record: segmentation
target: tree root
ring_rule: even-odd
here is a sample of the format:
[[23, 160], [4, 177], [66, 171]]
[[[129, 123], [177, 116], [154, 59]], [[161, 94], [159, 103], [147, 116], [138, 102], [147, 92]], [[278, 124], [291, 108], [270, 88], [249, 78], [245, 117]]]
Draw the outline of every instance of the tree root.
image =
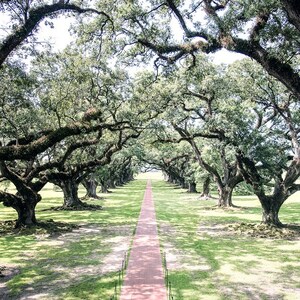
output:
[[49, 209], [47, 210], [58, 211], [63, 211], [61, 210], [70, 211], [84, 211], [88, 210], [92, 211], [103, 210], [103, 208], [101, 205], [97, 205], [89, 204], [82, 202], [81, 204], [74, 206], [66, 206], [52, 207]]
[[39, 235], [44, 235], [46, 234], [51, 236], [66, 232], [70, 232], [74, 229], [79, 228], [79, 226], [72, 224], [60, 222], [55, 222], [54, 220], [50, 219], [49, 220], [41, 222], [39, 222], [33, 225], [28, 226], [28, 225], [15, 228], [16, 223], [16, 219], [14, 222], [13, 220], [0, 222], [0, 235], [8, 235], [12, 234], [25, 235], [32, 235], [30, 234]]
[[296, 224], [282, 225], [284, 226], [280, 227], [273, 225], [261, 223], [254, 224], [252, 223], [237, 223], [233, 224], [230, 224], [226, 226], [229, 231], [233, 231], [241, 235], [245, 235], [257, 238], [283, 239], [292, 240], [300, 238], [300, 225]]

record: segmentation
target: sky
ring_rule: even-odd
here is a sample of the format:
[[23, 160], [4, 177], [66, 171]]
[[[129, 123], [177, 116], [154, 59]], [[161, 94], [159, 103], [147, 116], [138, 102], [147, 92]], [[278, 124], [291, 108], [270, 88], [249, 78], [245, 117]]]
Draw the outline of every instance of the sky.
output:
[[[55, 26], [53, 29], [48, 26], [41, 24], [40, 33], [40, 37], [45, 40], [52, 41], [55, 48], [59, 50], [63, 50], [66, 46], [66, 45], [72, 41], [72, 37], [70, 35], [68, 31], [72, 23], [72, 19], [61, 16], [54, 22]], [[214, 63], [219, 64], [223, 63], [230, 64], [239, 59], [245, 58], [245, 56], [223, 49], [215, 53], [208, 55], [213, 58]]]
[[[58, 50], [58, 51], [62, 50], [72, 41], [72, 37], [69, 32], [69, 29], [72, 24], [72, 17], [59, 16], [52, 20], [54, 25], [54, 29], [49, 26], [45, 25], [45, 21], [40, 23], [38, 33], [34, 36], [38, 37], [38, 42], [46, 42], [51, 43], [54, 49]], [[219, 64], [223, 63], [226, 64], [230, 64], [237, 60], [244, 58], [244, 56], [240, 54], [234, 53], [223, 49], [215, 53], [209, 55], [213, 60], [214, 63]], [[9, 18], [1, 13], [0, 14], [0, 38], [7, 36], [6, 25], [9, 21]], [[181, 28], [178, 27], [178, 23], [174, 19], [172, 22], [172, 26], [174, 29], [174, 31], [180, 35]]]

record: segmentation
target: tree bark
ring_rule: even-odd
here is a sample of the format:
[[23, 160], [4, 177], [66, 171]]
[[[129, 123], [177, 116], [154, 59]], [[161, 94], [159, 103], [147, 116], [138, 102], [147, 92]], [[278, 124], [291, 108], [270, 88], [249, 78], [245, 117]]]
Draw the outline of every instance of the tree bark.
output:
[[200, 196], [201, 198], [208, 199], [210, 196], [210, 184], [211, 180], [210, 176], [207, 176], [204, 181], [203, 184], [203, 190]]
[[113, 180], [109, 180], [108, 185], [109, 188], [115, 189], [116, 187], [115, 181]]
[[228, 186], [222, 187], [218, 186], [219, 197], [218, 204], [219, 207], [232, 207], [233, 205], [232, 200], [232, 196], [233, 188], [232, 188]]
[[64, 196], [64, 202], [63, 207], [78, 207], [83, 205], [78, 196], [78, 185], [74, 180], [70, 179], [68, 179], [60, 182], [60, 186], [63, 192]]
[[195, 182], [189, 182], [188, 185], [188, 192], [191, 193], [197, 193], [196, 184]]
[[16, 209], [18, 214], [18, 218], [16, 224], [16, 228], [18, 228], [24, 226], [29, 226], [36, 225], [37, 223], [35, 212], [35, 208], [37, 204], [37, 202], [33, 199], [28, 199], [24, 201], [22, 201], [22, 205], [19, 206], [14, 209]]
[[101, 193], [108, 193], [108, 186], [106, 182], [102, 182], [101, 185]]
[[299, 0], [281, 0], [281, 2], [288, 16], [289, 21], [296, 27], [299, 32], [300, 30], [300, 5]]
[[86, 189], [86, 193], [85, 197], [90, 198], [99, 199], [99, 196], [97, 196], [97, 184], [96, 180], [90, 178], [90, 179], [83, 180], [82, 183]]
[[180, 177], [179, 176], [178, 181], [179, 185], [184, 189], [188, 189], [189, 187], [188, 183], [186, 183], [184, 179]]
[[28, 194], [20, 195], [19, 193], [16, 195], [4, 192], [0, 192], [1, 202], [3, 202], [3, 206], [10, 207], [16, 210], [18, 216], [16, 224], [16, 228], [19, 228], [23, 226], [29, 226], [36, 225], [37, 223], [35, 212], [35, 208], [37, 204], [41, 199], [41, 196], [38, 194], [34, 195]]
[[282, 224], [279, 219], [279, 211], [282, 204], [282, 203], [281, 199], [279, 199], [273, 196], [266, 196], [264, 197], [260, 196], [259, 199], [261, 203], [262, 207], [262, 223], [270, 225], [274, 225], [278, 227], [282, 226]]

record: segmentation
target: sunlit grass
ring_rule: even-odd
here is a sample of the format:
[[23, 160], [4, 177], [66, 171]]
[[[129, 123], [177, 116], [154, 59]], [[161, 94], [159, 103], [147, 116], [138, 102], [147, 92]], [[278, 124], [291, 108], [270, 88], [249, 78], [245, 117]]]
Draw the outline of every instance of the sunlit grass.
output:
[[[263, 299], [296, 299], [300, 297], [299, 286], [300, 273], [299, 268], [300, 253], [299, 249], [300, 243], [299, 239], [294, 241], [279, 239], [275, 240], [263, 238], [256, 238], [243, 235], [222, 233], [222, 228], [229, 223], [261, 223], [261, 208], [256, 196], [235, 196], [233, 200], [237, 208], [224, 210], [216, 207], [216, 200], [200, 200], [197, 194], [190, 194], [167, 183], [159, 181], [153, 181], [153, 190], [162, 251], [166, 251], [171, 255], [179, 256], [175, 266], [170, 265], [169, 276], [172, 286], [173, 295], [175, 300], [222, 299]], [[292, 223], [299, 222], [299, 216], [300, 204], [295, 201], [299, 193], [284, 204], [280, 212], [280, 218], [285, 223]], [[291, 267], [292, 280], [286, 270]], [[264, 282], [263, 287], [260, 282]], [[290, 297], [294, 292], [294, 297]]]
[[[52, 185], [47, 185], [45, 189], [41, 192], [43, 199], [37, 206], [36, 213], [38, 221], [54, 220], [56, 222], [63, 222], [81, 225], [87, 225], [102, 228], [101, 232], [82, 236], [80, 240], [70, 238], [69, 242], [63, 242], [56, 237], [49, 238], [41, 236], [16, 234], [0, 237], [0, 251], [1, 255], [0, 264], [12, 265], [20, 269], [20, 273], [12, 278], [7, 284], [13, 298], [36, 289], [42, 293], [51, 291], [51, 299], [108, 299], [114, 292], [114, 286], [116, 278], [116, 273], [102, 274], [95, 275], [102, 264], [103, 258], [113, 250], [107, 240], [121, 233], [110, 231], [110, 229], [125, 226], [131, 232], [130, 239], [132, 238], [138, 218], [147, 180], [136, 180], [131, 183], [113, 190], [110, 194], [98, 194], [105, 199], [99, 200], [89, 200], [88, 203], [102, 205], [104, 210], [90, 211], [59, 211], [47, 210], [52, 207], [62, 206], [62, 192], [54, 191]], [[13, 209], [4, 207], [0, 203], [1, 220], [12, 220], [16, 218], [16, 214]], [[81, 188], [80, 197], [84, 196], [85, 191]]]
[[[162, 250], [167, 243], [172, 246], [171, 251], [180, 253], [182, 257], [178, 258], [177, 267], [168, 271], [175, 300], [226, 299], [297, 299], [299, 295], [300, 264], [299, 241], [277, 239], [276, 240], [248, 237], [244, 235], [224, 235], [217, 230], [218, 226], [240, 222], [259, 223], [261, 219], [261, 208], [256, 197], [248, 196], [234, 196], [234, 203], [239, 208], [224, 210], [215, 207], [217, 200], [199, 201], [199, 194], [189, 194], [182, 190], [155, 178], [155, 173], [152, 182]], [[103, 196], [105, 200], [91, 200], [87, 203], [102, 205], [104, 209], [100, 211], [58, 211], [44, 210], [62, 205], [62, 192], [54, 191], [52, 186], [48, 185], [42, 192], [43, 200], [37, 205], [37, 217], [39, 221], [51, 220], [75, 224], [97, 226], [108, 230], [84, 236], [79, 240], [72, 240], [62, 243], [57, 237], [49, 238], [33, 235], [12, 235], [0, 237], [0, 264], [11, 264], [20, 269], [20, 273], [11, 279], [8, 284], [12, 297], [16, 298], [33, 289], [42, 293], [52, 291], [51, 299], [108, 299], [113, 294], [115, 282], [118, 278], [116, 272], [95, 276], [95, 269], [101, 266], [103, 257], [112, 251], [110, 244], [105, 241], [118, 233], [110, 231], [110, 228], [126, 226], [131, 229], [133, 235], [146, 185], [146, 174], [142, 180], [136, 180]], [[285, 223], [299, 223], [299, 192], [285, 203], [280, 212], [280, 220]], [[17, 218], [14, 210], [0, 206], [1, 220], [11, 220]], [[84, 196], [84, 190], [80, 189], [80, 196]], [[267, 289], [272, 286], [273, 293]], [[259, 282], [265, 282], [262, 287]]]

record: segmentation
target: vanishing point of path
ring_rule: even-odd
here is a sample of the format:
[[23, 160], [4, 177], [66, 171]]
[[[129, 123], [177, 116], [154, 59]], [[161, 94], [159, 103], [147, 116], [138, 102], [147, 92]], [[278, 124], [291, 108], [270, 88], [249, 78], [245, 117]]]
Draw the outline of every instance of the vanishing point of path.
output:
[[120, 300], [167, 300], [167, 295], [165, 285], [158, 239], [157, 230], [155, 210], [152, 197], [151, 182], [148, 180], [143, 202], [131, 251], [127, 270], [122, 289]]

